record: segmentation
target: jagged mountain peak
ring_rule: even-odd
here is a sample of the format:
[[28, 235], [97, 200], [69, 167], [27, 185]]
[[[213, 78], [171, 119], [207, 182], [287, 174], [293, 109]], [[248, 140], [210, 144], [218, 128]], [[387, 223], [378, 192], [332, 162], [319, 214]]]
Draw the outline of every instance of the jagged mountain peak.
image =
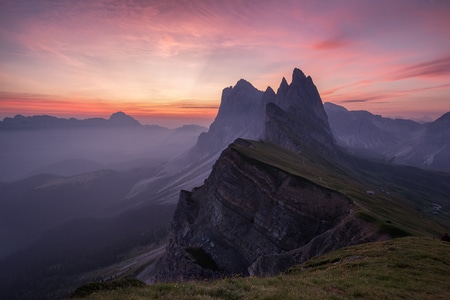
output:
[[288, 91], [289, 85], [285, 77], [283, 77], [279, 87], [277, 91], [277, 94], [282, 94], [286, 93], [287, 89]]
[[277, 94], [283, 95], [293, 88], [295, 89], [302, 88], [309, 84], [309, 85], [313, 84], [310, 76], [306, 77], [302, 70], [298, 68], [294, 68], [292, 75], [292, 80], [290, 84], [289, 85], [285, 77], [283, 77], [279, 87], [277, 91]]
[[264, 93], [272, 94], [275, 95], [275, 91], [271, 88], [273, 87], [268, 86], [265, 91]]
[[258, 90], [251, 83], [244, 79], [240, 79], [234, 86], [229, 86], [223, 90], [220, 104], [217, 116], [207, 132], [200, 135], [196, 145], [190, 153], [196, 157], [201, 159], [214, 153], [218, 156], [219, 152], [236, 138], [258, 139], [265, 138], [269, 141], [283, 145], [292, 145], [291, 150], [298, 151], [304, 145], [318, 142], [325, 144], [327, 148], [333, 148], [334, 142], [320, 96], [311, 78], [306, 76], [299, 68], [293, 69], [292, 84], [288, 84], [284, 77], [276, 94], [270, 86], [263, 92]]
[[[295, 84], [304, 82], [307, 78], [304, 73], [300, 69], [296, 68], [294, 68], [292, 76], [292, 83], [290, 84]], [[309, 75], [308, 78], [310, 78]]]
[[265, 139], [291, 149], [291, 150], [298, 151], [305, 147], [328, 149], [324, 150], [329, 155], [329, 150], [334, 151], [334, 141], [321, 98], [318, 91], [311, 78], [306, 76], [300, 69], [294, 68], [292, 76], [292, 83], [289, 85], [284, 77], [276, 95], [267, 101], [266, 110], [265, 133]]

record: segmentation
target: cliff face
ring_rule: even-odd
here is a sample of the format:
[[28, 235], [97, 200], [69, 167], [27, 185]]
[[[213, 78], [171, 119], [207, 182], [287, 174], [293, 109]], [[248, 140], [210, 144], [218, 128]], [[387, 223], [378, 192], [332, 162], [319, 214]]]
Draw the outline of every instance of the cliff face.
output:
[[158, 267], [160, 271], [156, 277], [157, 281], [214, 278], [235, 274], [248, 275], [271, 275], [282, 271], [292, 265], [306, 260], [312, 257], [345, 246], [370, 241], [376, 238], [362, 221], [355, 218], [353, 214], [353, 205], [347, 197], [339, 193], [316, 184], [304, 178], [292, 175], [276, 167], [243, 155], [236, 149], [236, 145], [243, 147], [252, 147], [251, 143], [238, 139], [224, 151], [214, 166], [211, 174], [203, 186], [195, 189], [191, 192], [182, 191], [172, 226], [172, 232], [166, 256]]

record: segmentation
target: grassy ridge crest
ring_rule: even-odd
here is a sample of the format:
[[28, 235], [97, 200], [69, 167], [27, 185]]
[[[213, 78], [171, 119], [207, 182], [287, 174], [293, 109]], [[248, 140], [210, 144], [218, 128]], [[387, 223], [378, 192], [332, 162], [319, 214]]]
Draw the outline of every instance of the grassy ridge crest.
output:
[[[450, 202], [445, 192], [450, 193], [450, 188], [441, 182], [450, 182], [450, 174], [423, 170], [422, 169], [365, 161], [354, 161], [350, 159], [343, 163], [338, 163], [333, 160], [322, 156], [308, 149], [296, 153], [272, 143], [246, 140], [243, 144], [237, 143], [231, 144], [232, 148], [248, 159], [278, 168], [290, 174], [304, 178], [316, 184], [339, 192], [350, 198], [359, 208], [360, 217], [379, 223], [381, 231], [395, 237], [412, 235], [437, 237], [450, 230]], [[434, 214], [427, 210], [432, 207], [434, 201], [439, 203], [443, 209], [440, 214]], [[426, 186], [418, 184], [417, 177], [433, 178]], [[373, 191], [375, 195], [370, 195], [366, 191]]]

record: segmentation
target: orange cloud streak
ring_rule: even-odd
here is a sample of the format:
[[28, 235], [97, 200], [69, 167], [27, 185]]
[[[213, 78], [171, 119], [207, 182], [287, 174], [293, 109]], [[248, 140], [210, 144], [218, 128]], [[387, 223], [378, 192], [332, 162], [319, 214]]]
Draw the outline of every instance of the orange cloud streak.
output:
[[153, 119], [160, 121], [163, 119], [168, 119], [167, 125], [173, 124], [178, 125], [186, 124], [185, 120], [188, 121], [198, 120], [203, 125], [209, 125], [216, 115], [218, 107], [213, 103], [207, 103], [207, 105], [196, 105], [194, 100], [188, 100], [169, 103], [158, 104], [150, 102], [116, 102], [106, 101], [99, 99], [62, 99], [53, 96], [26, 94], [0, 93], [0, 116], [11, 116], [16, 114], [31, 115], [38, 115], [42, 114], [81, 118], [98, 117], [103, 117], [107, 118], [111, 114], [118, 111], [122, 111], [140, 120], [145, 120], [146, 125]]

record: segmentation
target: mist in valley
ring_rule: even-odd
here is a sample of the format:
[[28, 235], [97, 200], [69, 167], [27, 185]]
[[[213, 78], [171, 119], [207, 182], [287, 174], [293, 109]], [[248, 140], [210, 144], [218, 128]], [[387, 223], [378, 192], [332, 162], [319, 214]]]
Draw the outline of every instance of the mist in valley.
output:
[[[13, 298], [38, 298], [49, 291], [55, 291], [54, 296], [58, 298], [58, 290], [63, 289], [63, 295], [74, 286], [62, 286], [60, 282], [71, 282], [75, 287], [85, 281], [78, 281], [78, 275], [115, 262], [131, 251], [137, 251], [162, 240], [167, 235], [175, 204], [157, 205], [150, 203], [130, 203], [127, 197], [135, 185], [156, 175], [167, 162], [181, 155], [194, 146], [200, 133], [208, 129], [194, 124], [173, 129], [137, 124], [109, 124], [107, 119], [100, 125], [86, 125], [82, 120], [73, 126], [59, 126], [52, 118], [46, 126], [34, 126], [19, 124], [13, 128], [5, 128], [0, 121], [0, 291]], [[43, 290], [42, 294], [30, 295], [20, 294], [22, 290]], [[50, 282], [41, 278], [53, 278]], [[34, 117], [28, 117], [31, 124]]]
[[80, 129], [64, 128], [9, 130], [0, 130], [0, 142], [2, 146], [0, 150], [0, 182], [9, 182], [44, 173], [57, 175], [70, 176], [102, 169], [109, 169], [121, 171], [130, 170], [137, 167], [143, 167], [154, 166], [164, 162], [184, 152], [195, 144], [196, 138], [205, 128], [198, 126], [188, 126], [176, 129], [169, 129], [161, 127], [139, 126], [139, 127], [97, 128], [84, 128]]

